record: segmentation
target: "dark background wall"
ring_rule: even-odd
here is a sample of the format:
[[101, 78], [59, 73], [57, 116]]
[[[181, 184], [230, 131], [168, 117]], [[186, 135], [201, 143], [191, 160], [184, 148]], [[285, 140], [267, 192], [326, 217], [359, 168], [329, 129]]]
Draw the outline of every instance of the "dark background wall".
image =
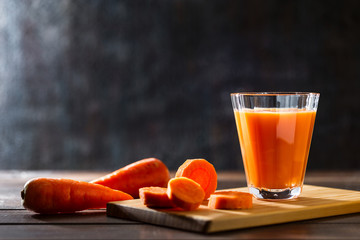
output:
[[360, 1], [236, 1], [130, 0], [126, 1], [78, 0], [0, 0], [0, 169], [115, 169], [142, 158], [154, 156], [164, 161], [170, 169], [175, 169], [187, 158], [203, 157], [213, 163], [217, 169], [242, 170], [241, 156], [229, 94], [238, 91], [315, 91], [321, 94], [308, 167], [312, 169], [359, 169], [360, 104], [359, 100], [360, 80]]

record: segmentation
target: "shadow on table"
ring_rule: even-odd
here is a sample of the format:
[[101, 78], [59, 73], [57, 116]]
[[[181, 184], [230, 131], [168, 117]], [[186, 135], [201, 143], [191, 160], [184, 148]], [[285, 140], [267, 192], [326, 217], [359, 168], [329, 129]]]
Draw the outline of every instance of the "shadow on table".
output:
[[37, 224], [49, 224], [47, 223], [56, 224], [137, 224], [131, 221], [120, 219], [111, 218], [107, 217], [106, 213], [106, 209], [100, 209], [98, 210], [87, 210], [79, 212], [74, 213], [52, 214], [31, 214], [31, 218], [36, 221]]

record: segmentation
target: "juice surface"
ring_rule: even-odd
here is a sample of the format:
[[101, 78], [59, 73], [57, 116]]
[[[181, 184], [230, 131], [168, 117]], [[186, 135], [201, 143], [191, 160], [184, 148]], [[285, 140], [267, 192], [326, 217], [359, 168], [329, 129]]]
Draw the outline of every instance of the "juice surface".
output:
[[311, 111], [295, 109], [260, 109], [235, 111], [235, 116], [245, 170], [249, 186], [261, 189], [283, 189], [297, 187], [302, 185], [306, 167], [316, 113], [316, 111]]

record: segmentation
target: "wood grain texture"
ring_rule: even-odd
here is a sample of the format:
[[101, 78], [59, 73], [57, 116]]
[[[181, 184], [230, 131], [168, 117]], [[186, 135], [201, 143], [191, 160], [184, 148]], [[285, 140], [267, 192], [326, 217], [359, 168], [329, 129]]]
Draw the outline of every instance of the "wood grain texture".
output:
[[[268, 201], [254, 200], [254, 208], [245, 210], [217, 210], [209, 209], [204, 205], [194, 211], [189, 211], [157, 210], [148, 208], [143, 205], [140, 200], [133, 200], [109, 203], [106, 211], [109, 216], [124, 218], [165, 226], [198, 232], [218, 232], [228, 230], [238, 229], [282, 223], [311, 219], [360, 212], [360, 192], [356, 191], [305, 185], [302, 194], [298, 199], [281, 201]], [[238, 190], [246, 191], [245, 187]]]

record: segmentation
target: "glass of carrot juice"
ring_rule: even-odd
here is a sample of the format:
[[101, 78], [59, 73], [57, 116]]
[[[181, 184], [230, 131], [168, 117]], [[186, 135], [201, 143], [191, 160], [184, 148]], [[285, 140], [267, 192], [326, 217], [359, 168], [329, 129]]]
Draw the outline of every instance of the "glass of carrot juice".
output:
[[299, 196], [302, 190], [315, 119], [320, 93], [292, 92], [287, 93], [275, 92], [265, 92], [263, 93], [232, 93], [231, 97], [242, 155], [249, 190], [257, 199], [278, 200], [295, 198]]

